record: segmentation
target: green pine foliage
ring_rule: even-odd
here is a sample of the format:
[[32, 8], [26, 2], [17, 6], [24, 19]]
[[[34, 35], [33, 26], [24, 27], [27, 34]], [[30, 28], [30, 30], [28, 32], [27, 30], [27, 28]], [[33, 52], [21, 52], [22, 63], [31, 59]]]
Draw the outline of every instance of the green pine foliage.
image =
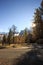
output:
[[35, 27], [33, 27], [33, 34], [35, 38], [35, 40], [43, 38], [43, 0], [42, 0], [40, 8], [36, 9], [34, 16], [34, 22], [33, 22], [35, 25]]

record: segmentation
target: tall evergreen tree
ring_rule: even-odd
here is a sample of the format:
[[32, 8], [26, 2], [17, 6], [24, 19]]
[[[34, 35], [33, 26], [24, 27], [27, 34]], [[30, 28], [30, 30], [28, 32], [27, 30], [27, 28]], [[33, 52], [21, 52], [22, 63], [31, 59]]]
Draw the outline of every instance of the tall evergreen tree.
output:
[[8, 34], [8, 38], [7, 38], [9, 45], [11, 44], [13, 39], [12, 40], [13, 37], [12, 36], [13, 34], [11, 29], [10, 29]]
[[41, 7], [37, 9], [36, 10], [34, 18], [34, 20], [33, 24], [35, 24], [35, 27], [33, 27], [33, 33], [35, 37], [36, 40], [42, 38], [43, 38], [43, 0], [42, 0], [41, 5]]
[[42, 26], [41, 24], [42, 32], [42, 38], [43, 36], [43, 0], [42, 0], [41, 5], [39, 8], [40, 13], [42, 21]]
[[12, 29], [11, 27], [13, 34], [13, 44], [14, 42], [14, 36], [16, 32], [16, 26], [14, 25], [12, 25]]
[[41, 5], [39, 8], [41, 14], [43, 17], [43, 0], [42, 0]]
[[6, 35], [3, 36], [2, 45], [6, 44], [6, 39], [7, 41], [6, 36]]
[[25, 40], [26, 43], [26, 39], [28, 34], [28, 28], [25, 28], [24, 31], [23, 35]]

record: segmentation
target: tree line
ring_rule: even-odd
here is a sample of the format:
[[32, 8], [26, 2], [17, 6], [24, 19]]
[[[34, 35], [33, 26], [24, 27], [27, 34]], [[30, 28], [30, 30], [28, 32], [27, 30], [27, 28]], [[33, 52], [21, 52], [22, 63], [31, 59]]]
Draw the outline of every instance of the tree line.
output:
[[[2, 45], [3, 45], [7, 44], [5, 45], [10, 44], [8, 45], [12, 44], [16, 44], [17, 43], [18, 44], [29, 43], [32, 37], [32, 36], [29, 30], [27, 29], [29, 28], [26, 28], [22, 31], [19, 33], [16, 31], [16, 26], [14, 24], [9, 30], [8, 34], [6, 34], [3, 36]], [[19, 34], [17, 35], [15, 37], [15, 34]]]

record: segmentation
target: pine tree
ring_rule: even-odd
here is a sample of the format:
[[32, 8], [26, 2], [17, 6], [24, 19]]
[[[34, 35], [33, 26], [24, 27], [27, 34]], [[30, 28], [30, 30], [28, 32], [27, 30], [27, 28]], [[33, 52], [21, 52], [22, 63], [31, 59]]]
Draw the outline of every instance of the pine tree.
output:
[[11, 27], [13, 34], [13, 44], [15, 42], [14, 37], [14, 36], [16, 32], [16, 26], [14, 25], [12, 25], [12, 29]]
[[25, 28], [24, 31], [23, 35], [25, 40], [26, 43], [26, 38], [28, 34], [28, 28]]
[[6, 44], [6, 35], [3, 36], [2, 45]]
[[12, 40], [13, 37], [12, 36], [13, 34], [11, 29], [10, 28], [8, 35], [7, 42], [8, 40], [9, 46], [11, 44], [13, 39]]
[[42, 26], [41, 24], [42, 32], [42, 39], [43, 37], [43, 0], [42, 0], [41, 5], [39, 8], [40, 13], [42, 21]]
[[41, 14], [43, 17], [43, 0], [42, 0], [41, 5], [39, 8]]
[[33, 27], [33, 34], [36, 40], [39, 39], [43, 38], [43, 0], [42, 0], [41, 5], [41, 7], [37, 9], [36, 10], [34, 18], [34, 20], [33, 24], [35, 24], [35, 27]]

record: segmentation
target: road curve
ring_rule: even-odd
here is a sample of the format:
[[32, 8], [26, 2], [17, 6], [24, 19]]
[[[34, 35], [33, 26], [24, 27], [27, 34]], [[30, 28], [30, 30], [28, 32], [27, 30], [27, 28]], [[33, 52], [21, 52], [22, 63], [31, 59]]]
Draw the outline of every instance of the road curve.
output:
[[19, 57], [20, 59], [25, 53], [30, 51], [32, 49], [28, 47], [23, 47], [21, 48], [14, 48], [4, 49], [0, 49], [0, 65], [13, 65], [14, 62], [14, 65], [17, 65], [15, 64], [19, 61]]
[[16, 48], [4, 49], [0, 49], [0, 58], [16, 58], [22, 55], [23, 54], [24, 54], [29, 51], [32, 50], [27, 47], [23, 47], [21, 48]]

